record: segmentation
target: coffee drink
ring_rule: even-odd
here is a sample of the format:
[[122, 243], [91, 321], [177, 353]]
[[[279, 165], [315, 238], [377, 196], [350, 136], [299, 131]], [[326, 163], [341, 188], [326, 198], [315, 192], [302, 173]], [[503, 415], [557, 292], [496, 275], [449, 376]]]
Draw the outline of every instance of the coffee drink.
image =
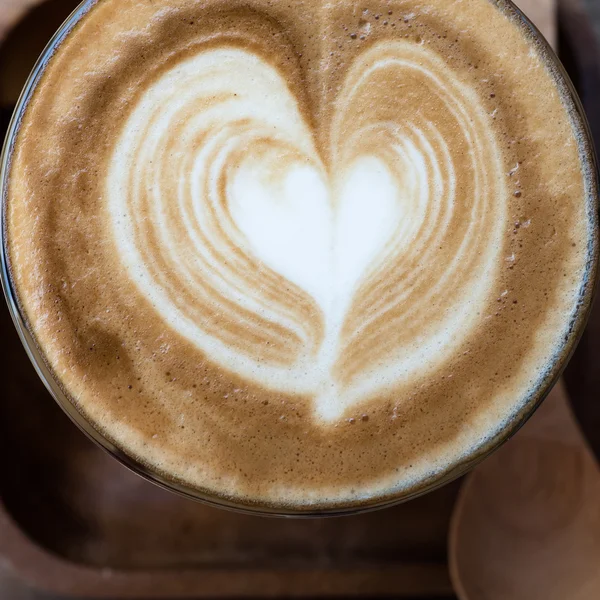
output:
[[597, 246], [594, 178], [587, 138], [573, 100], [544, 45], [506, 2], [482, 0], [333, 0], [243, 0], [102, 0], [89, 4], [50, 55], [23, 112], [12, 150], [6, 202], [6, 243], [13, 288], [29, 329], [63, 393], [100, 434], [146, 468], [201, 495], [241, 504], [296, 511], [367, 506], [421, 490], [487, 446], [536, 402], [541, 384], [554, 376], [573, 341], [574, 322], [589, 300]]

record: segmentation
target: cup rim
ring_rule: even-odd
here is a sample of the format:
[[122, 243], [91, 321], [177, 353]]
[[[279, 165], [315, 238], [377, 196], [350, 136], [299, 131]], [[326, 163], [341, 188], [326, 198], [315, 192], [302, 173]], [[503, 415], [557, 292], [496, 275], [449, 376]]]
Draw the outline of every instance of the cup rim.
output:
[[600, 243], [599, 220], [599, 189], [597, 161], [592, 134], [583, 107], [572, 82], [554, 51], [536, 27], [511, 0], [489, 0], [521, 29], [538, 52], [549, 71], [564, 100], [572, 103], [571, 118], [573, 127], [579, 129], [578, 153], [585, 170], [586, 189], [585, 193], [591, 238], [587, 253], [587, 265], [579, 292], [579, 302], [564, 343], [557, 347], [553, 357], [533, 388], [514, 413], [477, 447], [455, 460], [444, 469], [410, 486], [358, 502], [344, 504], [341, 500], [326, 506], [309, 505], [290, 508], [275, 504], [233, 501], [215, 492], [202, 491], [189, 484], [166, 477], [129, 455], [97, 430], [68, 397], [50, 368], [28, 325], [10, 274], [6, 228], [7, 185], [11, 159], [21, 119], [47, 65], [63, 40], [92, 7], [103, 0], [83, 0], [67, 18], [48, 43], [32, 69], [18, 100], [7, 130], [0, 160], [0, 242], [0, 279], [10, 314], [22, 344], [35, 370], [50, 394], [65, 413], [87, 437], [134, 473], [158, 486], [185, 497], [213, 506], [243, 513], [279, 517], [296, 517], [305, 518], [363, 513], [395, 505], [417, 497], [439, 488], [469, 471], [512, 437], [532, 415], [554, 386], [571, 357], [583, 332], [589, 316], [598, 281]]

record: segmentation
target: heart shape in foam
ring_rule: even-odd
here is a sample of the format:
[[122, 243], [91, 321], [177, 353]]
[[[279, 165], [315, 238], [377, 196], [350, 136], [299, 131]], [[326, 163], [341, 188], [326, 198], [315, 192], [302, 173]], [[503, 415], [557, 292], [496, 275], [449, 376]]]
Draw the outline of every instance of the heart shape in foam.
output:
[[330, 182], [325, 171], [302, 163], [292, 164], [279, 181], [261, 181], [255, 166], [240, 169], [233, 180], [229, 195], [229, 207], [234, 221], [247, 240], [251, 251], [265, 264], [304, 290], [315, 299], [323, 311], [328, 335], [337, 336], [356, 285], [367, 269], [382, 252], [398, 227], [401, 216], [401, 205], [397, 198], [398, 190], [385, 165], [375, 157], [365, 157], [352, 165], [346, 181]]
[[463, 84], [439, 57], [420, 45], [396, 40], [370, 46], [348, 68], [343, 86], [334, 98], [321, 98], [322, 111], [329, 105], [329, 118], [322, 117], [319, 139], [329, 140], [319, 152], [303, 111], [282, 74], [257, 53], [229, 46], [204, 48], [149, 84], [131, 114], [115, 147], [107, 180], [107, 194], [114, 239], [130, 277], [169, 326], [195, 344], [206, 357], [234, 376], [283, 394], [310, 396], [320, 419], [330, 422], [358, 403], [371, 400], [440, 367], [469, 336], [491, 293], [499, 266], [507, 197], [498, 149], [489, 118], [474, 91]]

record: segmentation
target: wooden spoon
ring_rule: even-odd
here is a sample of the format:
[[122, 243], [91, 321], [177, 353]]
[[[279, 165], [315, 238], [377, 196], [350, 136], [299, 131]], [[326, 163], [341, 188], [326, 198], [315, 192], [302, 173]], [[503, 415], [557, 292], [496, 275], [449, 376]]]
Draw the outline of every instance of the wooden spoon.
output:
[[451, 524], [449, 547], [451, 577], [460, 600], [598, 600], [600, 596], [600, 470], [571, 413], [563, 385], [559, 383], [533, 417], [517, 435], [473, 472], [461, 489]]

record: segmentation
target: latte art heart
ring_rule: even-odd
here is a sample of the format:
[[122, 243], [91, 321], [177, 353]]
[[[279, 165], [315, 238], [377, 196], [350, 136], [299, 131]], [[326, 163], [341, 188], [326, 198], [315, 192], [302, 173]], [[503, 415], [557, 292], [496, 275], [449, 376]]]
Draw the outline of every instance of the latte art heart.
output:
[[322, 175], [315, 169], [297, 164], [271, 189], [255, 181], [257, 170], [243, 171], [235, 177], [231, 190], [230, 211], [234, 221], [246, 238], [246, 248], [266, 265], [308, 293], [318, 304], [323, 314], [325, 336], [333, 343], [337, 336], [357, 283], [368, 267], [385, 248], [391, 237], [399, 228], [400, 208], [392, 180], [384, 165], [373, 159], [364, 159], [354, 166], [347, 182], [339, 186], [328, 186]]
[[[106, 181], [113, 235], [128, 274], [168, 326], [189, 340], [220, 368], [271, 390], [312, 397], [317, 418], [325, 423], [339, 418], [348, 408], [402, 382], [441, 367], [479, 322], [478, 313], [494, 292], [508, 195], [490, 118], [475, 95], [432, 51], [413, 43], [399, 41], [371, 46], [356, 58], [339, 92], [327, 136], [315, 130], [282, 75], [258, 54], [233, 46], [205, 48], [168, 70], [142, 93], [116, 144]], [[420, 94], [428, 110], [414, 110]], [[397, 98], [389, 103], [390, 89]]]

